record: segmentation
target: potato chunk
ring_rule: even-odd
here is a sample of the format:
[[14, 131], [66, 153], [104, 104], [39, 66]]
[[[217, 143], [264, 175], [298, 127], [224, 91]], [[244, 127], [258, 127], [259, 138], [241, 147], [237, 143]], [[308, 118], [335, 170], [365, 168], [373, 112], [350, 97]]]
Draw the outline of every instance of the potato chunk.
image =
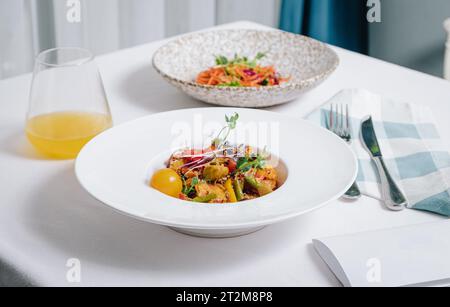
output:
[[272, 167], [266, 167], [263, 169], [261, 169], [256, 172], [256, 177], [263, 183], [268, 186], [274, 191], [277, 187], [278, 175], [276, 170]]
[[259, 178], [266, 180], [270, 180], [277, 181], [278, 179], [278, 175], [276, 170], [272, 167], [265, 167], [265, 168], [257, 170], [256, 177]]
[[195, 188], [197, 193], [197, 196], [202, 197], [212, 194], [216, 195], [216, 197], [213, 201], [223, 202], [227, 201], [227, 197], [226, 195], [225, 188], [223, 185], [217, 184], [199, 183]]
[[169, 166], [169, 168], [177, 172], [179, 171], [184, 164], [183, 160], [171, 160]]
[[204, 179], [208, 181], [215, 181], [221, 179], [229, 175], [229, 170], [226, 166], [220, 165], [215, 165], [211, 164], [206, 166], [203, 172]]

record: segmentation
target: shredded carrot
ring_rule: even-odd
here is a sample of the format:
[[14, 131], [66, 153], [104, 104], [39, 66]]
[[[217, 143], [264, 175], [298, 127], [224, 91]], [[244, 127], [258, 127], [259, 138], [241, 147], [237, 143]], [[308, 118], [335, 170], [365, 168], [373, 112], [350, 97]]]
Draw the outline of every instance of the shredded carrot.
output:
[[272, 86], [279, 85], [290, 80], [290, 78], [286, 78], [280, 77], [273, 66], [250, 65], [247, 63], [234, 63], [231, 61], [224, 65], [218, 65], [202, 72], [198, 74], [196, 82], [203, 85], [218, 86], [249, 87]]

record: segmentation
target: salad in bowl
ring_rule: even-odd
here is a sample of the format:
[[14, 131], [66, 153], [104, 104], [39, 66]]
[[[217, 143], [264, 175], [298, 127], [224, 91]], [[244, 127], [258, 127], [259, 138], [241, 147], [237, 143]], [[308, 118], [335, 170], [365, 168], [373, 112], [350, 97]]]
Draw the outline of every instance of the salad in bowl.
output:
[[167, 163], [167, 168], [156, 171], [150, 182], [150, 186], [164, 194], [184, 200], [199, 203], [235, 203], [248, 200], [252, 200], [270, 194], [278, 188], [278, 174], [276, 169], [268, 163], [270, 155], [265, 149], [261, 151], [245, 144], [231, 145], [227, 142], [227, 137], [236, 126], [239, 116], [236, 112], [232, 117], [225, 116], [227, 125], [219, 133], [208, 148], [200, 149], [183, 149], [172, 154]]

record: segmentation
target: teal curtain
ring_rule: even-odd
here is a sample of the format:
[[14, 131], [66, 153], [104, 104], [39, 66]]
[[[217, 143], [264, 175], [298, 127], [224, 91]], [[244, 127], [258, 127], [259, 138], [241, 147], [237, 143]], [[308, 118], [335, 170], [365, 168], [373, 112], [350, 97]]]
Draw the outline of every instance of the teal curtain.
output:
[[367, 9], [367, 0], [283, 0], [282, 3], [280, 25], [280, 29], [290, 32], [306, 35], [324, 42], [362, 53], [367, 53], [368, 47], [368, 24], [366, 19]]

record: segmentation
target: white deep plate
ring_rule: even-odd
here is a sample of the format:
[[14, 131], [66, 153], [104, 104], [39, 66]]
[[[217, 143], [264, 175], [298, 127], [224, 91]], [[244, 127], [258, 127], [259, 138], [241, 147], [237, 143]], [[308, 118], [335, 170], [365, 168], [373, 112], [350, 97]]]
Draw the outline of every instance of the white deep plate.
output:
[[[293, 218], [319, 208], [343, 195], [356, 178], [357, 168], [356, 158], [345, 142], [329, 132], [306, 121], [271, 112], [245, 109], [215, 108], [181, 110], [153, 115], [132, 121], [109, 130], [98, 136], [85, 146], [76, 161], [76, 175], [83, 187], [94, 197], [117, 211], [141, 220], [170, 227], [187, 234], [209, 237], [231, 237], [250, 233], [265, 226]], [[200, 204], [188, 202], [169, 197], [149, 187], [148, 183], [154, 171], [164, 167], [164, 163], [169, 157], [175, 143], [190, 134], [180, 135], [180, 133], [200, 131], [207, 135], [224, 123], [224, 114], [240, 113], [239, 125], [231, 138], [236, 138], [236, 142], [245, 141], [251, 145], [266, 146], [282, 161], [278, 167], [283, 185], [273, 193], [255, 200], [234, 204]], [[244, 131], [259, 132], [258, 141], [250, 140]], [[269, 131], [267, 141], [263, 136]]]

